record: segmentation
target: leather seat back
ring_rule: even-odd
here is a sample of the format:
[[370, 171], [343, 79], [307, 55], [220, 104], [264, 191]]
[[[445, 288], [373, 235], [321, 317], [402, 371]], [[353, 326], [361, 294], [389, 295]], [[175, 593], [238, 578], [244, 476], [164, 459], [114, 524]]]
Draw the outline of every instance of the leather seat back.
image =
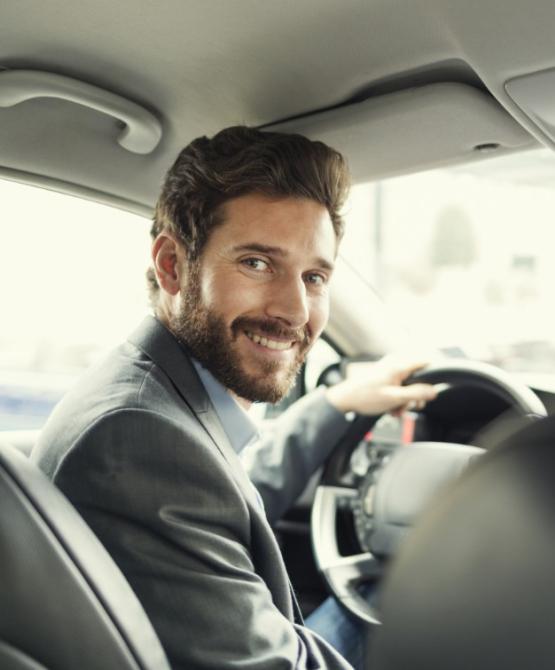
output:
[[0, 667], [4, 670], [37, 670], [43, 668], [61, 670], [170, 670], [159, 641], [139, 602], [121, 573], [103, 547], [68, 501], [37, 468], [13, 448], [0, 445]]
[[477, 461], [449, 491], [437, 498], [408, 536], [398, 555], [384, 588], [382, 605], [383, 625], [374, 642], [373, 670], [549, 670], [555, 667], [555, 417], [549, 417], [522, 429]]

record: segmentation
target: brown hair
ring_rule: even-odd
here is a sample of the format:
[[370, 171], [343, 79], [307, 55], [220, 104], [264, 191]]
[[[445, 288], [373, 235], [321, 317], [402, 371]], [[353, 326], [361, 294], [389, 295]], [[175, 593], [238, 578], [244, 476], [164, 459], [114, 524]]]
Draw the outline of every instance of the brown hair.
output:
[[[222, 130], [212, 138], [202, 137], [194, 140], [182, 150], [167, 173], [156, 207], [151, 233], [153, 239], [164, 230], [171, 232], [183, 243], [189, 260], [193, 261], [199, 258], [213, 228], [222, 222], [221, 205], [234, 198], [251, 193], [259, 193], [272, 197], [295, 197], [313, 200], [327, 207], [338, 241], [343, 233], [343, 222], [340, 211], [349, 189], [349, 177], [346, 163], [342, 155], [321, 142], [310, 140], [300, 135], [261, 131], [241, 125]], [[159, 287], [153, 269], [149, 268], [147, 275], [151, 303], [155, 303]]]

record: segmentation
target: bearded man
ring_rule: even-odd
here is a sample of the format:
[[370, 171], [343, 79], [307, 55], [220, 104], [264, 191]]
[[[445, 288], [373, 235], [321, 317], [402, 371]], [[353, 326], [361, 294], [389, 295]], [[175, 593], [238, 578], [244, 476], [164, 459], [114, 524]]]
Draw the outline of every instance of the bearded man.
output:
[[340, 212], [349, 184], [344, 158], [326, 145], [297, 136], [236, 127], [196, 141], [184, 148], [167, 174], [155, 213], [149, 287], [154, 316], [148, 317], [126, 341], [63, 399], [46, 426], [32, 456], [72, 502], [114, 558], [141, 601], [175, 669], [349, 668], [349, 664], [321, 637], [304, 626], [270, 525], [295, 500], [311, 475], [349, 427], [345, 412], [375, 414], [434, 397], [428, 385], [399, 386], [415, 366], [389, 372], [381, 381], [346, 382], [303, 398], [277, 421], [271, 439], [260, 440], [250, 461], [251, 482], [237, 454], [257, 435], [246, 411], [253, 401], [276, 402], [287, 393], [307, 353], [328, 322], [329, 285], [343, 228]]

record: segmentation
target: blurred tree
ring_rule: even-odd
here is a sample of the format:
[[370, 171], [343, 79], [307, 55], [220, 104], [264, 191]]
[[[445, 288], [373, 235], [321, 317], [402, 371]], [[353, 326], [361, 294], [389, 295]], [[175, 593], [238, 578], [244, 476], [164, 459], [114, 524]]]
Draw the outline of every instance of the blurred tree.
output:
[[451, 266], [459, 266], [466, 267], [471, 265], [477, 260], [477, 246], [471, 221], [464, 210], [456, 206], [448, 206], [441, 211], [435, 223], [430, 245], [430, 259], [433, 266], [437, 268]]
[[433, 288], [435, 280], [435, 272], [425, 265], [419, 262], [394, 266], [390, 270], [390, 274], [398, 280], [403, 286], [414, 294], [427, 294]]

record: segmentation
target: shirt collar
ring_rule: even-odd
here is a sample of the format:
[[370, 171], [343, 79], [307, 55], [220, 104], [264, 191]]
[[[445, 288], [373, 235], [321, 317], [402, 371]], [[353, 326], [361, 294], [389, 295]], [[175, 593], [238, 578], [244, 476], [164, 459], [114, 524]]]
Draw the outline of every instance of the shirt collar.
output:
[[192, 362], [217, 413], [226, 434], [234, 450], [238, 453], [245, 447], [259, 437], [257, 426], [248, 414], [236, 401], [222, 384], [199, 362], [193, 358]]

